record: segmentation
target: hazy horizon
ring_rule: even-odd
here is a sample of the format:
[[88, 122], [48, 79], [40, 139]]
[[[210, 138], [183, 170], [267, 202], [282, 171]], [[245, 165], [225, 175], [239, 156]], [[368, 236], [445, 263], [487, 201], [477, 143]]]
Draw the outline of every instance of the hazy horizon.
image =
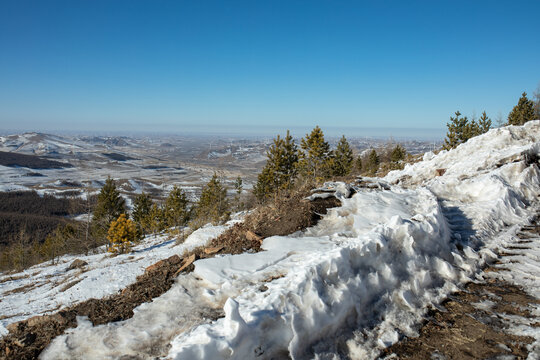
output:
[[[232, 138], [266, 138], [272, 138], [277, 135], [284, 136], [288, 129], [292, 135], [297, 138], [303, 137], [313, 129], [306, 127], [297, 127], [281, 128], [268, 126], [266, 127], [231, 127], [215, 128], [212, 130], [194, 128], [181, 130], [159, 131], [129, 130], [69, 130], [38, 128], [30, 129], [0, 129], [0, 136], [13, 135], [33, 132], [56, 135], [81, 136], [120, 136], [137, 137], [146, 136], [165, 137], [169, 136], [174, 137], [178, 136], [213, 137], [224, 136]], [[359, 139], [363, 138], [380, 139], [410, 140], [429, 141], [442, 141], [445, 135], [445, 129], [388, 128], [364, 127], [321, 127], [324, 133], [327, 138], [338, 138], [344, 135], [349, 139]]]

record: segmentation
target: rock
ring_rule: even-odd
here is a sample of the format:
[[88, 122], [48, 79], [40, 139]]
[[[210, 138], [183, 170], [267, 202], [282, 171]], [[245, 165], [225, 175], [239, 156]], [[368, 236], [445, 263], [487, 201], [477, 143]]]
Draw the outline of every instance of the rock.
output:
[[217, 247], [209, 247], [204, 249], [205, 254], [213, 254], [219, 252], [222, 248], [223, 250], [223, 246], [219, 246]]
[[261, 243], [262, 243], [263, 240], [262, 237], [256, 234], [250, 230], [249, 230], [247, 231], [246, 232], [246, 238], [251, 241], [255, 241]]
[[65, 318], [59, 314], [53, 314], [51, 315], [47, 315], [35, 316], [30, 318], [26, 320], [26, 323], [28, 327], [33, 327], [40, 326], [46, 323], [51, 322], [55, 322], [59, 324], [65, 324], [66, 322]]
[[17, 331], [20, 322], [15, 322], [17, 323], [13, 323], [9, 324], [5, 327], [8, 332], [13, 333]]
[[181, 262], [181, 258], [177, 255], [174, 255], [166, 259], [161, 260], [152, 265], [148, 266], [145, 270], [145, 273], [148, 273], [153, 272], [163, 267], [164, 267], [177, 264]]
[[442, 168], [438, 169], [436, 169], [435, 172], [436, 176], [440, 176], [444, 175], [444, 174], [446, 171], [446, 169]]
[[165, 260], [161, 260], [149, 266], [145, 269], [145, 273], [148, 273], [153, 272], [160, 268], [161, 267], [165, 264]]
[[183, 265], [178, 269], [174, 275], [174, 277], [175, 277], [186, 268], [194, 262], [196, 257], [195, 254], [192, 254], [192, 255], [185, 259]]
[[87, 265], [89, 264], [85, 261], [78, 259], [76, 259], [68, 266], [67, 271], [82, 267]]
[[174, 265], [179, 263], [183, 260], [178, 255], [174, 255], [170, 257], [166, 260], [170, 263], [168, 264]]

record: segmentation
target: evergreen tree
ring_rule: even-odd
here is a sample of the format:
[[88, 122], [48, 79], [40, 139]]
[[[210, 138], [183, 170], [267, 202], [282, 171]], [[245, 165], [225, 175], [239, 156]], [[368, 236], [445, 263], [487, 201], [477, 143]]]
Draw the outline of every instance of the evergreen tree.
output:
[[379, 168], [380, 160], [378, 155], [375, 149], [372, 149], [368, 156], [368, 162], [366, 166], [366, 167], [370, 174], [375, 175]]
[[215, 172], [210, 181], [203, 187], [200, 198], [195, 207], [196, 217], [197, 215], [197, 225], [202, 225], [208, 222], [215, 224], [218, 224], [228, 219], [230, 215], [228, 201], [226, 197], [227, 191]]
[[235, 181], [234, 186], [234, 187], [238, 196], [239, 195], [242, 193], [243, 189], [243, 182], [241, 177], [239, 175]]
[[406, 154], [406, 150], [399, 144], [397, 144], [392, 150], [391, 154], [390, 155], [390, 160], [393, 162], [397, 163], [405, 159]]
[[243, 183], [242, 179], [239, 175], [235, 181], [234, 186], [236, 192], [235, 199], [234, 199], [237, 211], [238, 211], [242, 210], [243, 206], [244, 206], [241, 200], [241, 196], [243, 189]]
[[166, 229], [167, 225], [167, 221], [165, 211], [163, 207], [156, 203], [153, 203], [150, 209], [148, 216], [143, 219], [142, 225], [144, 229], [148, 229], [151, 233], [156, 234], [160, 232], [165, 229]]
[[332, 176], [343, 176], [347, 175], [351, 172], [353, 165], [354, 159], [352, 150], [349, 144], [344, 135], [343, 135], [338, 144], [335, 151], [332, 152]]
[[528, 99], [526, 93], [524, 92], [519, 100], [517, 105], [513, 108], [508, 117], [508, 125], [522, 125], [527, 122], [534, 119], [535, 115], [534, 110], [534, 105], [533, 101]]
[[173, 189], [170, 193], [165, 203], [165, 216], [167, 224], [170, 227], [182, 226], [186, 224], [189, 219], [188, 202], [187, 198], [184, 192], [178, 186], [174, 185]]
[[467, 117], [461, 117], [461, 113], [457, 110], [454, 117], [450, 117], [450, 122], [446, 124], [448, 129], [445, 141], [443, 147], [444, 149], [449, 150], [453, 148], [466, 141], [466, 137], [470, 131], [468, 129], [468, 121]]
[[97, 203], [93, 215], [93, 221], [97, 223], [101, 223], [107, 226], [114, 220], [118, 218], [120, 214], [125, 213], [125, 202], [116, 187], [114, 180], [108, 177], [98, 196]]
[[133, 242], [137, 240], [139, 236], [136, 227], [135, 223], [128, 218], [125, 214], [121, 214], [117, 220], [111, 222], [107, 237], [111, 244], [108, 251], [115, 253], [125, 253], [129, 251], [131, 247]]
[[132, 216], [133, 221], [135, 222], [139, 229], [142, 234], [146, 234], [149, 229], [143, 225], [147, 224], [147, 219], [150, 213], [151, 208], [153, 203], [149, 195], [143, 192], [136, 197], [133, 205]]
[[267, 161], [264, 168], [258, 176], [258, 180], [254, 187], [253, 191], [258, 200], [264, 200], [279, 190], [290, 188], [297, 174], [298, 153], [296, 145], [288, 130], [285, 138], [280, 138], [279, 134], [267, 152]]
[[478, 124], [473, 118], [470, 122], [468, 120], [467, 122], [462, 133], [461, 142], [463, 143], [467, 141], [469, 139], [476, 136], [481, 134], [479, 125]]
[[327, 175], [328, 167], [328, 163], [330, 156], [330, 145], [325, 141], [323, 132], [317, 125], [311, 133], [306, 135], [301, 141], [301, 149], [303, 150], [300, 155], [299, 163], [299, 167], [303, 175], [313, 177], [314, 180], [321, 179]]
[[363, 169], [363, 165], [361, 156], [359, 156], [356, 158], [355, 165], [355, 169], [357, 173], [361, 173], [362, 169]]
[[487, 116], [486, 112], [484, 111], [481, 116], [478, 123], [479, 133], [480, 134], [486, 133], [491, 127], [492, 123], [491, 119]]

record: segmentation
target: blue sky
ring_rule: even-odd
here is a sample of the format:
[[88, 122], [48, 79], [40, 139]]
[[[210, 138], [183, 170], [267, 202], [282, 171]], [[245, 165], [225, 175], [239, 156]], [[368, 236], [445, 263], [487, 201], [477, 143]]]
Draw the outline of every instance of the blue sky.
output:
[[466, 115], [479, 114], [485, 109], [493, 119], [500, 115], [505, 118], [524, 90], [531, 94], [540, 84], [540, 28], [538, 24], [540, 1], [249, 1], [99, 1], [54, 1], [0, 0], [0, 129], [122, 131], [157, 131], [182, 133], [186, 131], [277, 131], [288, 128], [311, 128], [316, 125], [348, 134], [358, 129], [375, 128], [397, 137], [403, 128], [438, 129], [442, 135], [449, 116], [458, 109]]

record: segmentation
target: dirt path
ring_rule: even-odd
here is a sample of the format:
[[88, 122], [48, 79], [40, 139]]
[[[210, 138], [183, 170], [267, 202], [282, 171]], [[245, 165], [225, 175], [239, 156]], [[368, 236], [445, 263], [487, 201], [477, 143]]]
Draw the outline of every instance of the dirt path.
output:
[[[540, 332], [540, 319], [537, 311], [540, 300], [525, 292], [523, 288], [512, 280], [516, 269], [512, 269], [512, 264], [520, 261], [519, 256], [528, 256], [527, 251], [539, 247], [540, 237], [540, 225], [525, 227], [518, 235], [519, 241], [500, 250], [498, 261], [484, 269], [484, 281], [477, 283], [468, 283], [463, 290], [452, 295], [437, 309], [431, 310], [428, 314], [428, 319], [419, 331], [419, 336], [415, 338], [406, 338], [387, 349], [381, 358], [388, 359], [525, 359], [530, 355], [534, 360], [540, 350], [536, 343], [535, 353], [531, 355], [531, 345], [536, 340], [530, 336], [523, 336], [524, 331], [518, 331], [526, 327], [536, 333]], [[533, 274], [524, 274], [531, 279], [540, 282]]]

